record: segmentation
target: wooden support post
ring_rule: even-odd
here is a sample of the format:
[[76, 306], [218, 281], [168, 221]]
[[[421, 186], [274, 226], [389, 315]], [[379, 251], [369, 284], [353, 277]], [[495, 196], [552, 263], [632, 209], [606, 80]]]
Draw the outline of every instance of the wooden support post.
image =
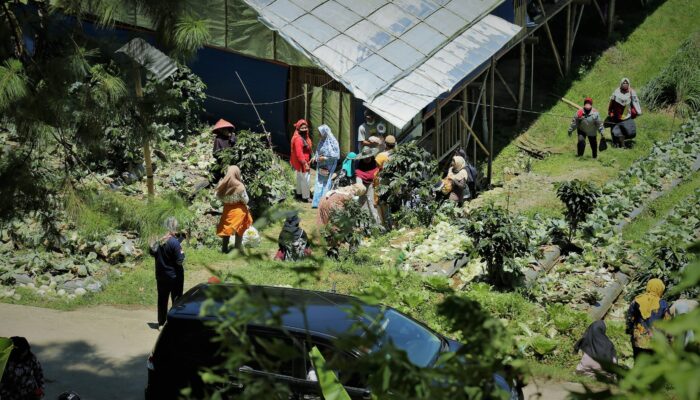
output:
[[571, 48], [573, 52], [573, 47], [580, 25], [585, 8], [585, 5], [581, 5], [576, 24], [573, 33], [571, 41]]
[[439, 99], [436, 99], [435, 102], [436, 106], [435, 115], [435, 131], [433, 139], [433, 153], [438, 157], [442, 155], [438, 153], [439, 148], [441, 137], [441, 127], [442, 119], [440, 103]]
[[607, 26], [607, 23], [604, 15], [601, 8], [597, 1], [598, 0], [592, 0], [593, 3], [601, 20], [601, 23], [605, 26]]
[[607, 19], [608, 37], [610, 38], [611, 37], [614, 30], [615, 20], [615, 8], [616, 0], [609, 0], [609, 4], [608, 8]]
[[499, 71], [496, 68], [495, 72], [501, 83], [502, 83], [506, 90], [509, 95], [510, 95], [516, 105], [518, 103], [518, 99], [512, 91]]
[[[459, 117], [465, 120], [468, 120], [469, 116], [468, 92], [468, 84], [462, 90], [461, 95], [462, 107], [463, 107], [462, 111], [462, 115]], [[467, 140], [467, 136], [465, 131], [461, 136], [461, 147], [466, 150]]]
[[[489, 131], [488, 121], [487, 108], [486, 101], [487, 103], [487, 94], [485, 89], [482, 93], [483, 99], [482, 97], [481, 105], [482, 111], [481, 109], [482, 123], [482, 138], [483, 142], [488, 143]], [[487, 80], [488, 76], [484, 76], [484, 87], [486, 87]]]
[[519, 128], [521, 126], [523, 105], [524, 101], [525, 89], [526, 59], [526, 53], [525, 42], [521, 40], [520, 45], [520, 62], [519, 77], [518, 100], [518, 108], [517, 115], [516, 124]]
[[531, 59], [530, 80], [530, 110], [534, 109], [533, 108], [534, 86], [534, 43], [531, 43]]
[[[564, 71], [562, 68], [561, 61], [559, 54], [554, 41], [553, 36], [549, 27], [542, 0], [537, 0], [541, 10], [542, 10], [545, 30], [549, 40], [554, 56], [559, 73], [563, 77], [565, 76]], [[615, 0], [610, 0], [613, 1]]]
[[489, 143], [488, 150], [489, 148], [488, 163], [487, 174], [488, 184], [490, 187], [492, 180], [493, 142], [494, 142], [494, 113], [495, 85], [495, 80], [496, 60], [493, 56], [491, 60], [490, 81], [490, 101], [489, 136]]
[[564, 42], [565, 44], [564, 67], [565, 74], [569, 76], [571, 65], [571, 44], [572, 22], [572, 5], [568, 4], [566, 7], [566, 19], [565, 38]]
[[486, 155], [489, 155], [490, 153], [484, 144], [479, 140], [477, 135], [472, 128], [465, 119], [460, 116], [460, 119], [463, 125], [464, 125], [474, 138], [476, 145], [477, 143], [482, 150], [483, 150]]

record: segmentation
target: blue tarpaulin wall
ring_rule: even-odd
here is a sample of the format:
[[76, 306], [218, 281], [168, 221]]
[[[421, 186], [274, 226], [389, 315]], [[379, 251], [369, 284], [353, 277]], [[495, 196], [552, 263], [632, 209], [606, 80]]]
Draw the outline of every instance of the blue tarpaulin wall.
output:
[[[221, 117], [235, 124], [237, 130], [247, 129], [262, 133], [262, 128], [254, 110], [249, 101], [242, 86], [235, 73], [237, 70], [255, 103], [263, 103], [276, 102], [276, 104], [256, 106], [266, 128], [271, 135], [275, 151], [284, 154], [289, 154], [290, 148], [289, 143], [291, 132], [286, 125], [286, 111], [287, 83], [289, 70], [287, 66], [250, 57], [228, 51], [207, 47], [199, 50], [194, 59], [189, 62], [189, 66], [195, 74], [199, 76], [207, 86], [206, 94], [246, 104], [240, 105], [207, 97], [205, 104], [208, 122], [213, 123]], [[114, 41], [116, 48], [138, 35], [153, 44], [153, 35], [146, 32], [121, 28], [105, 29], [96, 28], [93, 24], [84, 23], [83, 30], [89, 35]]]
[[[288, 154], [290, 150], [289, 145], [290, 131], [286, 126], [286, 103], [278, 101], [286, 99], [289, 67], [225, 51], [209, 48], [204, 48], [198, 52], [197, 56], [190, 64], [191, 69], [207, 84], [207, 94], [241, 103], [248, 103], [249, 101], [242, 86], [235, 74], [236, 70], [247, 87], [251, 97], [255, 103], [277, 102], [277, 104], [256, 106], [266, 128], [271, 134], [274, 147], [277, 152]], [[262, 133], [262, 128], [252, 106], [235, 104], [218, 100], [208, 97], [205, 103], [206, 112], [215, 119], [222, 118], [229, 120], [239, 129], [248, 129]]]

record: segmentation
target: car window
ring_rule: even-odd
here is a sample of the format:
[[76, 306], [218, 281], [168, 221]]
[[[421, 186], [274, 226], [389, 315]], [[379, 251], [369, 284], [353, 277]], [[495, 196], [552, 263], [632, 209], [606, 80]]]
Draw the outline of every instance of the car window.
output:
[[392, 309], [386, 311], [384, 317], [381, 321], [381, 329], [384, 334], [380, 343], [378, 343], [375, 349], [379, 348], [390, 341], [398, 348], [406, 352], [410, 361], [417, 366], [422, 367], [428, 366], [436, 357], [442, 346], [442, 342], [440, 338], [424, 327], [407, 317]]
[[[356, 362], [356, 358], [333, 347], [325, 343], [313, 342], [307, 345], [307, 354], [316, 345], [326, 361], [329, 368], [335, 372], [337, 377], [343, 385], [361, 388], [365, 386], [366, 379], [362, 378], [358, 372], [353, 367], [352, 363]], [[308, 356], [305, 363], [307, 371], [306, 379], [308, 380], [312, 374], [310, 374], [311, 370], [315, 372], [312, 364]]]
[[305, 378], [304, 357], [303, 349], [300, 347], [304, 344], [293, 340], [292, 338], [279, 335], [268, 335], [259, 333], [251, 334], [254, 352], [250, 355], [253, 359], [249, 362], [247, 366], [256, 370], [284, 375], [299, 378]]

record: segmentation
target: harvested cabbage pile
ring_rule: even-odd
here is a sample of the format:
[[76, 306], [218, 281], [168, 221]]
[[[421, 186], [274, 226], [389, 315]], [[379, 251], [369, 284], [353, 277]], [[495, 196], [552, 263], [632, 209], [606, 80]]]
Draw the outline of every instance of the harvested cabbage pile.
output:
[[420, 262], [430, 263], [445, 260], [453, 259], [459, 254], [470, 251], [472, 246], [470, 238], [455, 226], [443, 221], [432, 227], [427, 237], [419, 244], [409, 244], [407, 249], [406, 260], [411, 263]]

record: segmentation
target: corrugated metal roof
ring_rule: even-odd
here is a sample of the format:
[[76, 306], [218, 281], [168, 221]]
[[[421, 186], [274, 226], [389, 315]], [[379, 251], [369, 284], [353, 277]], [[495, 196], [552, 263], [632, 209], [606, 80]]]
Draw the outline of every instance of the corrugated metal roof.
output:
[[402, 128], [433, 99], [450, 90], [473, 70], [489, 58], [519, 32], [520, 28], [488, 13], [504, 0], [243, 0], [260, 14], [260, 20], [305, 54], [330, 75], [349, 89], [356, 97], [366, 101], [366, 105], [395, 126]]
[[176, 62], [141, 38], [134, 38], [116, 51], [125, 54], [142, 66], [149, 70], [156, 78], [159, 82], [165, 79], [171, 75], [177, 70], [177, 66]]

